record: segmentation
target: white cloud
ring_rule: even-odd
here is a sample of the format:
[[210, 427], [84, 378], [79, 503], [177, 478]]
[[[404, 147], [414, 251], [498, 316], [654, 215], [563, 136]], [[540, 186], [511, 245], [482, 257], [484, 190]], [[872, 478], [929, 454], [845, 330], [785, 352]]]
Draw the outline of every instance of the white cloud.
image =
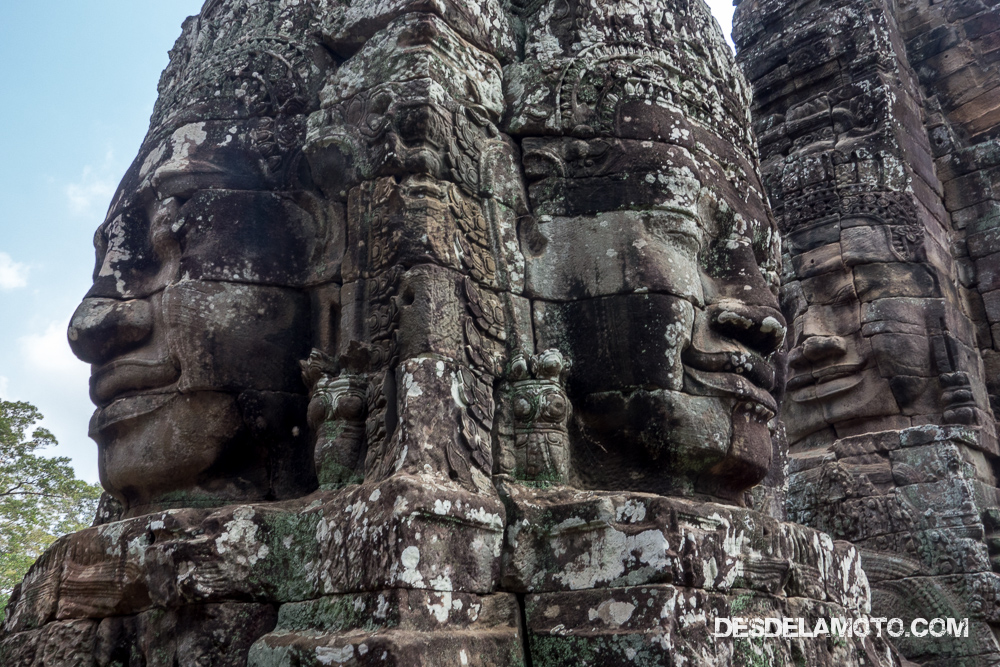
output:
[[100, 215], [105, 210], [114, 194], [117, 186], [117, 172], [113, 153], [110, 151], [106, 154], [104, 164], [98, 168], [88, 165], [84, 167], [80, 178], [77, 182], [69, 184], [65, 190], [71, 212], [77, 215], [84, 216]]
[[27, 279], [29, 268], [27, 265], [15, 262], [10, 255], [4, 252], [0, 252], [0, 289], [6, 290], [10, 290], [27, 286]]
[[66, 325], [58, 322], [51, 322], [43, 333], [23, 336], [19, 339], [23, 361], [35, 372], [59, 376], [59, 383], [63, 385], [80, 381], [85, 383], [89, 373], [89, 366], [76, 358], [70, 350], [66, 335]]
[[9, 400], [9, 382], [8, 377], [0, 376], [0, 400]]

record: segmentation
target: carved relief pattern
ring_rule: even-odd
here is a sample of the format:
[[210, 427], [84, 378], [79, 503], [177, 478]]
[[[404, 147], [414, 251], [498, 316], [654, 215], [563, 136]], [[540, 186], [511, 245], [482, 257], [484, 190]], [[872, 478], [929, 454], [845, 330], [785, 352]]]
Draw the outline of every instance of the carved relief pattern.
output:
[[366, 394], [366, 408], [367, 418], [365, 422], [365, 436], [367, 447], [367, 453], [365, 463], [366, 476], [375, 472], [387, 457], [385, 445], [387, 438], [387, 431], [385, 421], [387, 402], [383, 387], [384, 373], [374, 375], [368, 386], [368, 390]]
[[[947, 134], [950, 100], [921, 98], [927, 68], [908, 70], [903, 48], [932, 48], [899, 26], [893, 3], [739, 1], [736, 35], [757, 102], [705, 3], [695, 0], [317, 0], [301, 1], [211, 0], [185, 26], [164, 76], [150, 134], [98, 234], [96, 284], [72, 319], [70, 345], [92, 368], [102, 478], [121, 506], [107, 501], [95, 527], [57, 541], [12, 596], [0, 639], [0, 663], [265, 665], [346, 664], [450, 665], [803, 664], [813, 667], [905, 666], [881, 636], [741, 644], [711, 634], [712, 616], [850, 618], [924, 612], [972, 619], [976, 639], [935, 652], [914, 640], [895, 649], [960, 665], [999, 655], [998, 448], [987, 388], [1000, 363], [981, 351], [994, 343], [999, 246], [986, 224], [990, 150], [961, 153], [946, 144], [975, 136], [990, 93], [965, 101], [962, 133]], [[947, 2], [905, 8], [946, 17]]]
[[462, 249], [462, 261], [472, 277], [482, 284], [491, 286], [496, 284], [496, 258], [493, 251], [494, 239], [487, 220], [479, 206], [468, 200], [451, 184], [448, 189], [448, 205], [457, 222], [461, 233], [456, 233], [456, 240]]
[[455, 443], [448, 446], [448, 462], [458, 479], [471, 481], [471, 469], [473, 465], [485, 475], [491, 474], [493, 468], [491, 435], [494, 417], [494, 405], [492, 393], [492, 378], [488, 376], [478, 377], [471, 370], [459, 369], [461, 384], [458, 388], [460, 401], [464, 407], [459, 415], [461, 439], [464, 448]]
[[507, 352], [505, 344], [508, 338], [506, 330], [508, 325], [505, 309], [499, 297], [491, 292], [478, 288], [471, 279], [467, 278], [463, 281], [467, 308], [471, 316], [465, 319], [464, 329], [466, 340], [466, 352], [473, 367], [482, 373], [486, 373], [497, 378], [502, 374], [506, 360]]
[[569, 369], [569, 364], [558, 350], [547, 350], [528, 359], [518, 356], [512, 363], [511, 379], [509, 391], [513, 421], [514, 438], [512, 451], [508, 456], [514, 465], [507, 473], [519, 479], [538, 482], [565, 483], [569, 482], [570, 456], [568, 425], [573, 410], [563, 385], [564, 378]]
[[399, 325], [398, 305], [395, 297], [400, 279], [400, 269], [393, 267], [365, 282], [366, 300], [368, 305], [367, 318], [367, 330], [370, 337], [371, 356], [370, 367], [374, 369], [381, 369], [391, 365], [397, 357], [396, 331]]

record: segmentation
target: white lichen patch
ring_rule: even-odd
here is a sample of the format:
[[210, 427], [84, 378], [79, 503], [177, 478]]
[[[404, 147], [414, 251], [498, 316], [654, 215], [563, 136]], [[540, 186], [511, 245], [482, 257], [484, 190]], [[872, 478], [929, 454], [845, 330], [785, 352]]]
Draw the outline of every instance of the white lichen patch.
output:
[[599, 605], [596, 609], [589, 609], [588, 614], [590, 620], [600, 619], [607, 624], [617, 627], [624, 625], [632, 616], [637, 606], [630, 603], [613, 600], [606, 600]]
[[779, 333], [783, 340], [786, 330], [785, 328], [776, 318], [768, 316], [763, 319], [760, 326], [760, 331], [763, 333]]
[[630, 499], [616, 509], [616, 522], [637, 523], [643, 521], [646, 515], [646, 507], [643, 503]]
[[420, 555], [419, 548], [415, 546], [410, 546], [403, 550], [400, 560], [398, 564], [393, 564], [392, 571], [397, 570], [400, 565], [402, 569], [395, 578], [414, 587], [419, 588], [424, 586], [423, 576], [417, 569], [420, 562]]
[[503, 530], [504, 526], [504, 521], [500, 514], [488, 511], [482, 507], [474, 508], [468, 507], [465, 513], [465, 518], [471, 522], [477, 523], [491, 530], [499, 532]]
[[259, 527], [253, 520], [255, 513], [254, 508], [249, 506], [237, 507], [234, 512], [233, 519], [226, 524], [221, 534], [215, 541], [217, 553], [221, 556], [232, 552], [234, 561], [239, 564], [252, 566], [269, 554], [269, 547], [258, 540], [257, 535]]
[[378, 599], [378, 603], [376, 609], [373, 613], [373, 616], [380, 619], [386, 619], [391, 606], [385, 595], [380, 593]]
[[401, 495], [395, 499], [393, 506], [393, 518], [399, 518], [404, 516], [408, 513], [409, 507], [409, 501], [405, 496]]
[[[578, 541], [574, 541], [574, 553], [579, 554], [567, 564], [553, 578], [573, 591], [597, 587], [624, 577], [626, 583], [638, 583], [648, 578], [653, 572], [662, 571], [670, 567], [667, 555], [669, 545], [665, 535], [656, 529], [629, 536], [618, 530], [610, 529], [600, 534], [594, 534], [587, 548], [583, 549]], [[555, 537], [553, 547], [557, 554], [568, 552], [563, 538]]]
[[416, 398], [423, 395], [423, 391], [411, 372], [405, 372], [403, 379], [403, 388], [405, 389], [407, 398]]
[[702, 563], [704, 581], [706, 582], [706, 586], [714, 585], [719, 574], [719, 566], [715, 557], [705, 559]]
[[317, 647], [315, 650], [317, 660], [324, 665], [343, 664], [353, 660], [355, 655], [355, 648], [351, 645], [341, 647]]
[[451, 592], [444, 592], [437, 595], [440, 600], [436, 603], [429, 603], [427, 607], [432, 616], [441, 624], [446, 623], [449, 619], [450, 613], [452, 609], [452, 596]]
[[102, 525], [98, 527], [98, 534], [107, 541], [106, 553], [113, 556], [120, 553], [123, 545], [121, 541], [122, 536], [126, 528], [126, 522], [116, 522]]

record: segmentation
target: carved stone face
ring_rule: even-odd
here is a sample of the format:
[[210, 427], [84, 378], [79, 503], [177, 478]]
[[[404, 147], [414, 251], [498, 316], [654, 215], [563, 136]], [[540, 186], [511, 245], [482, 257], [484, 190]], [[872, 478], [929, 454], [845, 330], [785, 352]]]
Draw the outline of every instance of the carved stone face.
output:
[[98, 442], [101, 483], [134, 513], [157, 506], [210, 504], [222, 501], [286, 496], [308, 490], [311, 476], [298, 362], [310, 349], [310, 310], [308, 297], [301, 289], [323, 244], [322, 222], [312, 213], [310, 199], [301, 194], [277, 192], [258, 149], [257, 120], [189, 123], [144, 148], [123, 181], [107, 217], [95, 236], [97, 255], [94, 284], [72, 319], [68, 337], [76, 355], [92, 364], [91, 395], [98, 408], [91, 422], [91, 436]]
[[806, 448], [829, 445], [836, 439], [860, 433], [907, 428], [912, 416], [930, 415], [942, 411], [941, 389], [936, 375], [952, 371], [950, 367], [938, 368], [931, 346], [936, 334], [953, 327], [954, 318], [941, 300], [931, 299], [937, 286], [924, 264], [921, 238], [883, 206], [877, 217], [843, 215], [833, 232], [837, 242], [823, 244], [793, 255], [791, 268], [795, 278], [783, 287], [784, 310], [792, 321], [787, 391], [782, 413], [791, 446]]
[[[785, 301], [791, 321], [790, 353], [788, 357], [789, 373], [782, 413], [790, 443], [794, 444], [809, 438], [828, 445], [836, 436], [836, 426], [843, 428], [850, 422], [862, 422], [899, 413], [888, 383], [880, 375], [870, 340], [862, 336], [861, 314], [862, 306], [855, 291], [852, 270], [844, 268], [809, 278], [786, 289]], [[839, 250], [839, 244], [829, 250]]]
[[[709, 188], [707, 170], [681, 147], [645, 142], [576, 140], [572, 142], [541, 141], [525, 145], [526, 172], [546, 177], [531, 186], [535, 205], [548, 192], [560, 192], [562, 209], [540, 217], [527, 259], [527, 287], [534, 297], [536, 348], [561, 347], [574, 362], [567, 385], [577, 418], [573, 436], [576, 473], [584, 486], [734, 497], [764, 477], [772, 455], [768, 422], [778, 409], [773, 392], [780, 384], [776, 351], [783, 345], [785, 327], [776, 298], [777, 238], [766, 215], [756, 220], [735, 212]], [[633, 198], [651, 202], [649, 210], [595, 212], [611, 206], [600, 198], [617, 195], [598, 181], [611, 154], [640, 174]], [[560, 177], [578, 165], [588, 171], [578, 180]], [[576, 193], [570, 189], [589, 183], [592, 189]], [[651, 180], [636, 164], [653, 168]], [[562, 165], [568, 153], [575, 159], [568, 169]]]

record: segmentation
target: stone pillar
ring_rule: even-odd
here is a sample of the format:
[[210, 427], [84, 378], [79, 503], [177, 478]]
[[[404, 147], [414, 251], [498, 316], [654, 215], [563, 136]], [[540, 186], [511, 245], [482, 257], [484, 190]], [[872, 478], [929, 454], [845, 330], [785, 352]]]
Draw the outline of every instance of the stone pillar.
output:
[[[735, 19], [738, 57], [755, 90], [754, 114], [766, 184], [786, 247], [781, 305], [791, 324], [788, 383], [782, 413], [790, 439], [788, 517], [855, 543], [873, 587], [874, 612], [884, 617], [971, 617], [969, 638], [900, 638], [894, 642], [906, 656], [923, 664], [986, 664], [1000, 654], [995, 632], [998, 579], [991, 563], [996, 507], [996, 428], [990, 398], [993, 379], [984, 366], [993, 344], [984, 344], [988, 322], [975, 290], [961, 222], [951, 213], [959, 208], [947, 168], [944, 120], [932, 86], [945, 86], [948, 78], [929, 74], [924, 59], [945, 40], [962, 53], [985, 44], [957, 46], [966, 36], [939, 24], [986, 10], [975, 3], [902, 3], [853, 0], [816, 4], [742, 0]], [[994, 68], [987, 59], [970, 65], [968, 73]]]
[[[52, 545], [11, 598], [0, 641], [3, 664], [128, 664], [491, 666], [804, 664], [819, 667], [903, 664], [881, 638], [716, 638], [718, 617], [855, 620], [870, 609], [870, 592], [856, 547], [781, 517], [784, 442], [776, 414], [784, 383], [786, 323], [779, 308], [780, 240], [764, 191], [751, 127], [749, 89], [706, 6], [699, 0], [497, 2], [211, 0], [186, 26], [166, 74], [154, 129], [100, 236], [96, 284], [70, 329], [78, 355], [95, 359], [96, 434], [105, 457], [106, 485], [125, 510]], [[911, 253], [918, 237], [905, 224], [890, 249]], [[256, 119], [245, 134], [232, 116]]]

